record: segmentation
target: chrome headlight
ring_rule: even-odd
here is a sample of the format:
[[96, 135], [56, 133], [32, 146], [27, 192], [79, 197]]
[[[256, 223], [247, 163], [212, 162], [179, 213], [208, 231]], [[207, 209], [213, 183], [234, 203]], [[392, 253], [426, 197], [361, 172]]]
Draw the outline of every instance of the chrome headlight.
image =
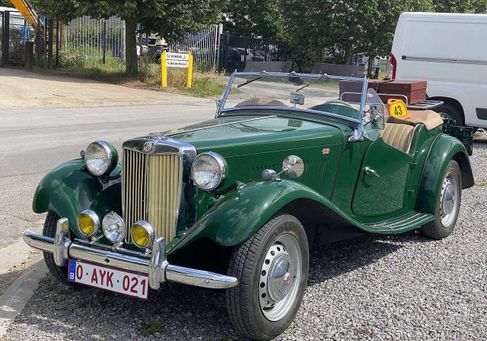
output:
[[210, 191], [214, 190], [220, 186], [223, 181], [225, 177], [225, 163], [223, 158], [218, 154], [211, 152], [206, 152], [208, 153], [203, 153], [197, 156], [193, 162], [192, 167], [192, 177], [195, 184], [201, 189], [206, 191]]
[[145, 221], [141, 220], [132, 225], [131, 230], [131, 234], [132, 242], [138, 247], [143, 249], [151, 247], [154, 240], [155, 234], [153, 228], [150, 224]]
[[118, 161], [118, 154], [115, 148], [106, 142], [104, 141], [95, 141], [88, 146], [85, 152], [84, 158], [88, 170], [92, 175], [99, 176], [106, 175], [110, 173], [116, 166]]
[[108, 240], [115, 244], [119, 243], [123, 241], [125, 237], [125, 225], [123, 219], [115, 212], [111, 211], [103, 218], [102, 223], [102, 227], [103, 233]]
[[82, 212], [81, 212], [78, 217], [78, 226], [80, 230], [86, 237], [90, 237], [95, 235], [98, 231], [100, 227], [100, 223], [98, 215], [93, 211], [91, 210], [86, 210]]

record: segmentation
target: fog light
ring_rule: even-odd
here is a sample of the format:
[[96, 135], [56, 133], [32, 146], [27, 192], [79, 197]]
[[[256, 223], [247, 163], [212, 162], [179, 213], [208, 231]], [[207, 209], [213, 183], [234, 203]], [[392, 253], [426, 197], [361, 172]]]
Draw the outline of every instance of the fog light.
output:
[[107, 239], [111, 242], [115, 244], [121, 243], [125, 237], [125, 225], [123, 219], [116, 213], [112, 211], [105, 216], [102, 221], [102, 227], [103, 233]]
[[80, 230], [86, 237], [90, 237], [94, 235], [99, 230], [100, 226], [100, 222], [99, 218], [96, 213], [91, 210], [86, 210], [82, 212], [81, 212], [78, 217], [78, 226]]
[[131, 228], [131, 234], [132, 240], [135, 245], [140, 248], [148, 248], [151, 246], [154, 239], [154, 231], [151, 225], [145, 221], [137, 221]]

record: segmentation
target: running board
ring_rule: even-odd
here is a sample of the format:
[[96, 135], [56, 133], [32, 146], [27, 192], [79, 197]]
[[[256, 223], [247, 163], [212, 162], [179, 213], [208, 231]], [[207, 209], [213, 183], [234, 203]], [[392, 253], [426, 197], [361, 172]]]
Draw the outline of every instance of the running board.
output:
[[413, 211], [402, 216], [395, 218], [372, 223], [363, 224], [371, 229], [384, 230], [384, 229], [391, 230], [408, 230], [419, 227], [433, 220], [434, 216], [431, 214], [424, 213]]

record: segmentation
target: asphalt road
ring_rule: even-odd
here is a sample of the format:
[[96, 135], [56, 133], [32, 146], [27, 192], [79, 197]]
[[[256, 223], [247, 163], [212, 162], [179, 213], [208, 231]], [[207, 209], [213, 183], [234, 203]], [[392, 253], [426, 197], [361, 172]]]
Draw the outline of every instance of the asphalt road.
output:
[[105, 139], [119, 148], [124, 140], [149, 133], [183, 126], [211, 118], [216, 107], [213, 101], [188, 99], [188, 103], [150, 105], [65, 108], [21, 108], [0, 110], [0, 232], [3, 236], [0, 240], [0, 248], [18, 239], [25, 228], [39, 230], [44, 216], [32, 213], [31, 202], [37, 184], [46, 172], [66, 161], [78, 157], [80, 150], [84, 149], [92, 140]]

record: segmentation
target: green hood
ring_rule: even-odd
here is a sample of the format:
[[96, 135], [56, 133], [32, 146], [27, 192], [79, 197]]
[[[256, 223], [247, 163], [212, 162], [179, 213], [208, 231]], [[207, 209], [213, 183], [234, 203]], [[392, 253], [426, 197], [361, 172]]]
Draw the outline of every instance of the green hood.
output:
[[194, 145], [199, 153], [209, 151], [217, 152], [226, 157], [249, 154], [270, 152], [280, 150], [285, 150], [323, 145], [329, 147], [333, 145], [342, 144], [344, 139], [342, 131], [335, 125], [277, 116], [229, 116], [211, 120], [183, 128], [170, 135], [170, 137]]

